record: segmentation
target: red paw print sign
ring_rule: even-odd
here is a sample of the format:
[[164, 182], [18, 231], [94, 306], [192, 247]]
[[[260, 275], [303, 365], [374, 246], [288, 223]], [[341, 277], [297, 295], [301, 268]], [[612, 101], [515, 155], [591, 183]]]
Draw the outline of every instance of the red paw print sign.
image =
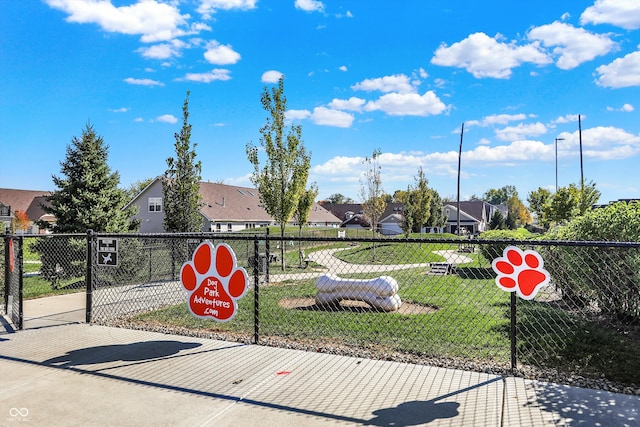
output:
[[188, 304], [190, 312], [196, 317], [213, 319], [224, 322], [232, 319], [237, 311], [237, 300], [246, 293], [248, 286], [248, 277], [246, 272], [242, 267], [238, 267], [234, 252], [228, 245], [221, 243], [214, 247], [210, 242], [203, 242], [196, 249], [190, 261], [184, 263], [181, 269], [181, 281], [182, 285], [189, 295]]
[[503, 290], [509, 292], [515, 292], [523, 299], [530, 300], [534, 298], [542, 287], [548, 284], [550, 277], [549, 273], [543, 268], [544, 263], [538, 252], [531, 250], [527, 250], [523, 252], [520, 248], [513, 246], [509, 246], [504, 249], [503, 256], [493, 260], [492, 267], [497, 274], [496, 281], [497, 286]]

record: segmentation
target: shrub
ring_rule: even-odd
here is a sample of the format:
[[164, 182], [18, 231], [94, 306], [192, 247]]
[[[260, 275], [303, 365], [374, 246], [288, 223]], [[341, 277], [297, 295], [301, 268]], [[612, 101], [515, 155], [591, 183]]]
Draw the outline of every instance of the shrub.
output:
[[490, 263], [496, 258], [502, 256], [505, 248], [511, 245], [513, 240], [523, 240], [530, 237], [530, 234], [524, 227], [516, 230], [491, 230], [484, 232], [479, 235], [479, 240], [500, 240], [505, 242], [486, 244], [480, 244], [480, 252], [485, 259]]
[[[594, 301], [603, 313], [622, 320], [640, 320], [640, 254], [636, 248], [597, 247], [570, 247], [558, 246], [547, 249], [546, 257], [552, 261], [545, 264], [555, 282], [561, 289], [564, 297], [584, 302]], [[603, 241], [640, 242], [640, 202], [619, 202], [602, 208], [594, 209], [564, 226], [556, 228], [545, 235], [546, 240]]]

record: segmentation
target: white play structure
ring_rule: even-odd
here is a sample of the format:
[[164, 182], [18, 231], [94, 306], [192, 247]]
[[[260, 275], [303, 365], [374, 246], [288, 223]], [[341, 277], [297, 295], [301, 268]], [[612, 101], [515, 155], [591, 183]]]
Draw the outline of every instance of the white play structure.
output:
[[398, 284], [396, 280], [389, 276], [382, 276], [372, 279], [346, 279], [330, 273], [321, 276], [317, 279], [316, 284], [317, 291], [316, 298], [316, 304], [321, 305], [333, 303], [338, 303], [342, 300], [353, 300], [362, 301], [368, 304], [372, 307], [385, 311], [396, 311], [401, 307], [402, 302], [398, 294]]

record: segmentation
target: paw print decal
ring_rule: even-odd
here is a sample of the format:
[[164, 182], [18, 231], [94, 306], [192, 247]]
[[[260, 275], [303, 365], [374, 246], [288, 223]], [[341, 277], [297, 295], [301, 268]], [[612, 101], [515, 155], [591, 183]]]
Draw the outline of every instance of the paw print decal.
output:
[[543, 268], [543, 261], [538, 252], [531, 250], [527, 250], [523, 252], [520, 248], [513, 246], [509, 246], [504, 249], [503, 256], [493, 260], [492, 265], [493, 270], [497, 273], [496, 282], [497, 286], [505, 291], [512, 292], [516, 292], [522, 298], [528, 300], [535, 298], [540, 288], [548, 284], [550, 277], [549, 273]]
[[180, 275], [182, 285], [189, 295], [188, 305], [190, 311], [194, 316], [202, 318], [212, 318], [219, 321], [227, 321], [233, 318], [237, 311], [237, 300], [246, 293], [248, 286], [248, 277], [246, 272], [242, 267], [238, 268], [234, 252], [228, 245], [221, 243], [214, 247], [210, 242], [203, 242], [196, 249], [191, 260], [183, 264]]

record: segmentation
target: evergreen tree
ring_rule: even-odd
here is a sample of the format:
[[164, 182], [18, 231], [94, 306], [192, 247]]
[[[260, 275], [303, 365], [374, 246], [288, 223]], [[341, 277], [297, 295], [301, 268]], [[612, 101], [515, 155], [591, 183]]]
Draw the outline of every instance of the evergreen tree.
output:
[[444, 227], [447, 221], [447, 217], [445, 216], [444, 211], [443, 201], [438, 192], [434, 189], [430, 189], [431, 193], [430, 214], [426, 222], [426, 226], [431, 227], [435, 227], [439, 228]]
[[[254, 168], [250, 180], [257, 188], [266, 211], [280, 225], [281, 237], [284, 238], [285, 228], [297, 208], [299, 199], [307, 184], [310, 166], [310, 156], [305, 149], [302, 139], [302, 126], [293, 124], [288, 130], [285, 121], [285, 114], [287, 110], [287, 101], [284, 91], [284, 78], [280, 77], [277, 87], [269, 91], [265, 86], [261, 99], [262, 106], [269, 113], [266, 123], [260, 130], [260, 144], [267, 156], [264, 166], [261, 166], [257, 147], [250, 143], [246, 146], [247, 158]], [[281, 243], [281, 266], [285, 270], [284, 245]]]
[[48, 197], [49, 206], [43, 205], [44, 211], [55, 216], [57, 222], [53, 226], [53, 233], [84, 233], [89, 229], [99, 232], [125, 232], [137, 230], [138, 223], [132, 219], [131, 213], [122, 210], [128, 200], [125, 192], [119, 188], [119, 173], [111, 171], [107, 163], [108, 147], [101, 136], [97, 135], [92, 124], [87, 124], [80, 138], [74, 136], [66, 151], [66, 160], [60, 164], [62, 176], [53, 176], [53, 183], [59, 188]]
[[162, 179], [163, 191], [164, 226], [165, 232], [201, 232], [203, 224], [203, 220], [200, 211], [203, 204], [199, 191], [201, 176], [201, 161], [195, 161], [197, 144], [191, 145], [191, 126], [188, 122], [188, 102], [190, 93], [188, 90], [183, 105], [183, 124], [180, 133], [174, 133], [176, 157], [167, 158], [167, 169]]

